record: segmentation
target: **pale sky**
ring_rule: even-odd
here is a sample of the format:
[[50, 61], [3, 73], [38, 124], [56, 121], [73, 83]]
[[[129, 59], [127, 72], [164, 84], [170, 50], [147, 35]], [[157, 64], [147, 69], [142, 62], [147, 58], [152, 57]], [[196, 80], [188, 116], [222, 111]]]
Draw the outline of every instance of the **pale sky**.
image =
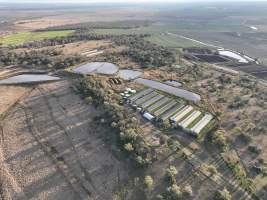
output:
[[0, 0], [0, 2], [15, 3], [22, 3], [26, 2], [31, 3], [102, 3], [106, 2], [113, 3], [111, 2], [124, 3], [131, 3], [156, 2], [196, 2], [206, 2], [204, 1], [210, 2], [227, 1], [227, 2], [236, 1], [244, 1], [248, 2], [249, 1], [253, 2], [258, 1], [267, 1], [267, 0]]

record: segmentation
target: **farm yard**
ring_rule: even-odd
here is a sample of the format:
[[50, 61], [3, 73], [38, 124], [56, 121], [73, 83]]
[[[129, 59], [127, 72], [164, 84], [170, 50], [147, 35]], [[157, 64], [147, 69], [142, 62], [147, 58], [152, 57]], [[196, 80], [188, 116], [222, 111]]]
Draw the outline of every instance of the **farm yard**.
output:
[[[205, 114], [205, 115], [201, 112], [195, 109], [191, 106], [187, 105], [177, 98], [176, 102], [174, 98], [161, 94], [151, 89], [145, 89], [136, 94], [129, 97], [127, 101], [134, 107], [141, 111], [145, 117], [150, 121], [156, 121], [174, 126], [178, 126], [190, 133], [191, 133], [197, 137], [201, 137], [210, 130], [213, 127], [209, 124], [215, 125], [215, 121], [212, 121], [213, 117], [209, 114]], [[161, 90], [161, 87], [156, 89]], [[204, 128], [209, 126], [209, 128]], [[205, 130], [205, 133], [202, 131]]]

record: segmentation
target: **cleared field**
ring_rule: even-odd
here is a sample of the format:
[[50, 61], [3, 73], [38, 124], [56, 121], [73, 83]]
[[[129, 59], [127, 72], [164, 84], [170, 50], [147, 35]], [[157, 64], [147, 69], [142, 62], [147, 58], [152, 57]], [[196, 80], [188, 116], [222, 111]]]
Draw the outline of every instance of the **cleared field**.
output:
[[10, 35], [4, 37], [0, 37], [0, 43], [2, 43], [4, 45], [13, 45], [22, 44], [26, 42], [32, 41], [36, 41], [40, 40], [45, 39], [56, 37], [66, 36], [71, 34], [75, 31], [71, 30], [67, 30], [63, 31], [55, 31], [37, 32], [22, 32]]
[[225, 58], [221, 56], [215, 55], [203, 55], [199, 54], [197, 55], [193, 55], [196, 57], [202, 62], [216, 63], [225, 62], [230, 61]]
[[7, 117], [3, 122], [3, 133], [0, 137], [6, 142], [0, 142], [0, 177], [3, 182], [1, 194], [6, 199], [104, 199], [102, 200], [111, 199], [114, 191], [118, 186], [118, 175], [122, 182], [129, 174], [126, 168], [126, 164], [118, 160], [113, 154], [108, 145], [107, 146], [100, 135], [105, 134], [106, 129], [96, 124], [93, 119], [100, 113], [94, 107], [84, 104], [82, 99], [71, 90], [69, 82], [59, 82], [51, 84], [44, 84], [35, 89], [16, 106], [12, 109]]
[[200, 44], [192, 41], [180, 38], [175, 37], [171, 35], [163, 34], [155, 34], [148, 38], [147, 40], [158, 45], [174, 48], [178, 48], [195, 47], [202, 47], [204, 46]]
[[94, 29], [93, 32], [100, 35], [103, 34], [121, 35], [124, 34], [151, 34], [151, 37], [148, 37], [147, 40], [155, 44], [167, 47], [176, 48], [197, 47], [203, 47], [204, 45], [188, 40], [181, 38], [176, 37], [172, 35], [169, 35], [165, 33], [166, 29], [162, 28], [165, 26], [157, 26], [159, 27], [154, 26], [150, 26], [148, 27], [143, 27], [131, 29]]
[[230, 65], [228, 66], [234, 70], [241, 71], [247, 73], [256, 77], [262, 79], [266, 80], [267, 78], [267, 67], [266, 65], [258, 64], [260, 65], [256, 64], [242, 64], [238, 65]]

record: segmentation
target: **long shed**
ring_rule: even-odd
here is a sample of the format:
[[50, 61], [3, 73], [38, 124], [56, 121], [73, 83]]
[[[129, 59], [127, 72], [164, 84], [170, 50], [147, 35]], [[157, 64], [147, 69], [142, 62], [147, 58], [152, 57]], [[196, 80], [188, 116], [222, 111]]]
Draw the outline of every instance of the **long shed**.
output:
[[162, 121], [165, 121], [171, 117], [179, 111], [184, 105], [179, 104], [177, 105], [167, 112], [163, 114], [160, 118]]
[[214, 117], [210, 114], [205, 114], [205, 116], [196, 124], [190, 129], [193, 134], [198, 135], [204, 127], [208, 125], [208, 124], [213, 118]]
[[185, 129], [196, 119], [201, 115], [201, 112], [199, 111], [195, 111], [192, 113], [181, 122], [178, 124], [180, 126]]
[[167, 104], [162, 107], [154, 112], [154, 114], [157, 118], [158, 117], [164, 113], [177, 104], [178, 103], [174, 100], [171, 101]]
[[138, 106], [147, 101], [154, 97], [158, 94], [158, 93], [154, 91], [142, 97], [134, 102], [134, 104], [138, 105]]
[[148, 107], [156, 102], [164, 97], [164, 95], [160, 94], [157, 95], [149, 100], [145, 102], [140, 106], [144, 109]]
[[189, 105], [186, 106], [181, 110], [169, 119], [172, 121], [170, 122], [177, 123], [181, 120], [188, 114], [193, 110], [193, 107]]
[[149, 88], [147, 89], [145, 89], [130, 97], [129, 100], [132, 102], [144, 96], [145, 95], [149, 94], [149, 93], [153, 92], [153, 89]]
[[148, 107], [147, 110], [148, 112], [152, 112], [158, 109], [169, 102], [170, 100], [171, 102], [171, 99], [167, 97], [164, 97], [164, 98], [160, 100], [154, 104]]

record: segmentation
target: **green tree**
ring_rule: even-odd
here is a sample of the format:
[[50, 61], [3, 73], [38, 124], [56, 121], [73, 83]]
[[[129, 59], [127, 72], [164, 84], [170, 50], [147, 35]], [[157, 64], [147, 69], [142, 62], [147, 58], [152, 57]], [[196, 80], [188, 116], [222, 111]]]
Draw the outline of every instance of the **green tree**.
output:
[[171, 166], [167, 168], [166, 171], [166, 177], [168, 182], [172, 184], [176, 183], [176, 179], [175, 177], [177, 174], [178, 173], [176, 168], [174, 167], [176, 166]]
[[225, 188], [224, 189], [220, 191], [216, 191], [215, 196], [215, 200], [231, 200], [232, 198], [232, 197], [229, 191]]
[[128, 143], [124, 145], [124, 149], [129, 152], [132, 152], [134, 149], [131, 143]]
[[186, 195], [191, 196], [193, 196], [193, 192], [192, 188], [188, 183], [183, 189], [183, 193]]
[[177, 200], [175, 199], [180, 199], [182, 196], [182, 191], [180, 187], [176, 184], [173, 184], [173, 185], [167, 188], [167, 191], [169, 195], [167, 195], [171, 198], [169, 199]]
[[146, 188], [148, 189], [152, 189], [153, 184], [153, 180], [151, 176], [147, 175], [149, 176], [145, 176], [144, 183]]

